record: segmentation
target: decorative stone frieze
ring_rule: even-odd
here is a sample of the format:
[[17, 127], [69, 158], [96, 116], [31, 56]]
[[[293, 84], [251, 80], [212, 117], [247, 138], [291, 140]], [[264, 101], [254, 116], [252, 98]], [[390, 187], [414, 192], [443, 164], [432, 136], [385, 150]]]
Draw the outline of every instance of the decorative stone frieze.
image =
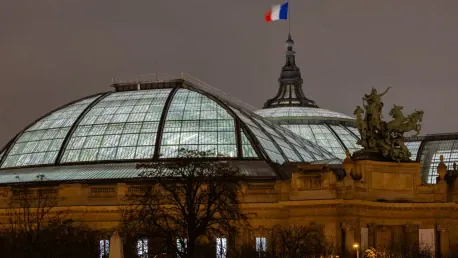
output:
[[341, 223], [341, 226], [343, 230], [347, 232], [351, 231], [355, 231], [357, 223], [354, 221], [345, 221]]
[[408, 233], [410, 233], [418, 231], [419, 228], [418, 225], [412, 224], [406, 224], [408, 225], [404, 225], [405, 231]]
[[369, 233], [373, 233], [377, 231], [377, 224], [373, 223], [371, 223], [367, 225]]
[[449, 232], [451, 225], [448, 223], [442, 223], [444, 224], [439, 224], [436, 226], [437, 230], [438, 231], [442, 233]]

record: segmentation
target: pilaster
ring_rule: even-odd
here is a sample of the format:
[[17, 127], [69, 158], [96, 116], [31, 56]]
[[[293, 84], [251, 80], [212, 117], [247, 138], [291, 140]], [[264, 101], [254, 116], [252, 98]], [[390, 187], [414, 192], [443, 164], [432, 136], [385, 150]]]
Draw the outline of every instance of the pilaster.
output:
[[374, 248], [376, 244], [376, 239], [377, 225], [374, 223], [370, 223], [372, 224], [368, 224], [368, 228], [369, 238], [368, 236], [369, 247], [370, 247]]
[[110, 239], [109, 250], [109, 258], [123, 258], [123, 244], [120, 236], [118, 232], [116, 230], [112, 235]]
[[445, 223], [437, 225], [437, 230], [439, 234], [439, 238], [440, 242], [439, 244], [440, 252], [441, 257], [447, 257], [448, 253], [449, 253], [450, 243], [449, 230], [450, 226], [448, 223]]
[[406, 224], [408, 225], [404, 225], [404, 229], [405, 233], [404, 237], [407, 244], [407, 248], [411, 248], [416, 244], [417, 244], [419, 237], [419, 233], [418, 229], [419, 229], [418, 225], [412, 224]]
[[343, 221], [341, 225], [345, 233], [345, 249], [349, 251], [351, 251], [355, 242], [355, 232], [357, 224], [356, 221]]

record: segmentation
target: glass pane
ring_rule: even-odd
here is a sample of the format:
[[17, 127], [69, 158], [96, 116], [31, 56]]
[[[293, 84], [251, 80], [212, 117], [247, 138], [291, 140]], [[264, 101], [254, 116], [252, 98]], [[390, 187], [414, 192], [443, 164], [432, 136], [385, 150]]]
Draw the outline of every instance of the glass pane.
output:
[[185, 252], [185, 248], [187, 247], [187, 239], [178, 239], [176, 240], [177, 244], [177, 248], [178, 252], [182, 253]]
[[164, 132], [162, 137], [161, 152], [163, 158], [177, 157], [179, 149], [184, 148], [205, 151], [213, 151], [217, 155], [223, 155], [229, 157], [237, 157], [237, 152], [234, 119], [226, 110], [217, 103], [205, 96], [199, 93], [185, 89], [179, 89], [175, 95], [168, 110], [164, 127]]
[[259, 124], [270, 134], [273, 139], [282, 150], [285, 155], [288, 159], [290, 161], [295, 161], [299, 162], [303, 161], [295, 152], [296, 147], [300, 147], [299, 146], [295, 146], [290, 142], [287, 143], [283, 137], [277, 133], [278, 132], [274, 130], [273, 124], [270, 123], [264, 120], [262, 122], [260, 119], [252, 118]]
[[166, 101], [172, 89], [155, 89], [153, 90], [148, 90], [124, 92], [116, 92], [104, 98], [91, 109], [85, 116], [74, 132], [65, 151], [62, 162], [71, 162], [105, 160], [132, 159], [152, 158], [153, 154], [157, 131], [161, 115]]
[[216, 241], [216, 257], [219, 258], [226, 258], [227, 256], [227, 239], [225, 238], [217, 238]]
[[256, 237], [256, 252], [260, 253], [268, 251], [267, 250], [267, 239], [264, 237]]
[[[272, 123], [266, 120], [256, 117], [256, 121], [262, 121], [263, 128], [268, 131], [280, 147], [290, 160], [295, 160], [294, 156], [297, 157], [297, 153], [299, 153], [304, 161], [328, 160], [336, 158], [332, 153], [310, 141], [307, 140], [278, 125]], [[260, 141], [261, 145], [272, 161], [282, 164], [285, 161], [282, 157], [281, 153], [268, 137], [258, 128], [258, 126], [244, 115], [240, 113], [237, 109], [233, 108], [234, 111], [240, 118], [250, 129], [255, 137]], [[294, 152], [295, 149], [298, 152]], [[275, 130], [272, 129], [273, 126]]]
[[102, 258], [108, 258], [109, 256], [109, 240], [105, 239], [106, 240], [100, 240], [99, 243], [99, 250], [100, 254], [99, 257]]
[[336, 137], [329, 129], [326, 125], [322, 124], [320, 125], [301, 124], [297, 125], [285, 125], [285, 127], [289, 129], [293, 132], [314, 143], [330, 151], [336, 156], [341, 159], [345, 159], [345, 150]]
[[358, 129], [354, 127], [345, 127], [348, 129], [359, 138], [360, 138], [360, 134]]
[[438, 176], [437, 167], [440, 162], [440, 155], [443, 155], [445, 165], [450, 169], [455, 161], [458, 160], [458, 151], [457, 153], [458, 145], [458, 140], [444, 140], [440, 141], [438, 140], [436, 141], [427, 141], [424, 145], [424, 147], [420, 155], [420, 160], [422, 164], [422, 177], [424, 182], [429, 183], [436, 183], [436, 177]]
[[232, 109], [239, 117], [248, 127], [252, 132], [253, 135], [257, 138], [264, 150], [272, 161], [279, 164], [284, 164], [285, 160], [282, 155], [278, 148], [276, 147], [272, 141], [251, 119], [247, 117], [236, 109]]
[[363, 147], [357, 144], [358, 139], [351, 133], [342, 126], [334, 125], [330, 125], [333, 131], [337, 134], [340, 139], [351, 153], [352, 153], [361, 149]]
[[17, 140], [2, 166], [3, 168], [19, 166], [26, 166], [47, 164], [51, 164], [55, 162], [59, 151], [66, 137], [72, 126], [80, 115], [98, 96], [95, 96], [72, 104], [53, 112], [39, 121], [23, 132], [23, 133]]
[[146, 238], [141, 238], [137, 240], [137, 254], [139, 257], [140, 258], [147, 258], [148, 256], [148, 239]]
[[248, 158], [258, 158], [258, 156], [252, 146], [243, 130], [241, 130], [241, 137], [242, 143], [241, 141], [242, 149], [242, 153], [243, 157]]
[[420, 145], [421, 145], [421, 141], [414, 141], [412, 142], [405, 142], [406, 147], [408, 148], [411, 153], [411, 160], [416, 160], [416, 159]]
[[284, 117], [288, 118], [293, 117], [299, 117], [302, 119], [306, 119], [329, 118], [338, 118], [348, 120], [355, 120], [351, 117], [340, 113], [325, 109], [320, 108], [300, 107], [279, 107], [275, 108], [262, 109], [254, 112], [259, 115], [266, 118], [277, 118]]

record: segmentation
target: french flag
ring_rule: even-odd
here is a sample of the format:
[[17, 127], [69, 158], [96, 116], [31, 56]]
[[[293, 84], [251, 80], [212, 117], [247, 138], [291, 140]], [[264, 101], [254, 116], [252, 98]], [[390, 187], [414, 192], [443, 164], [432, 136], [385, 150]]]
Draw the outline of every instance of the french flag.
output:
[[285, 2], [285, 3], [278, 5], [273, 6], [270, 10], [266, 12], [265, 16], [265, 20], [266, 22], [270, 22], [278, 20], [287, 20], [288, 18], [288, 2]]

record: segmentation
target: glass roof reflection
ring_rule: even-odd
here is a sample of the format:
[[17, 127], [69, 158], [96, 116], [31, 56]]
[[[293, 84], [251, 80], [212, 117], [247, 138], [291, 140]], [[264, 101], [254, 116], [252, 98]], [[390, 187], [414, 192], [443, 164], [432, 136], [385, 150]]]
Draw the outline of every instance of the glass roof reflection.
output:
[[444, 156], [444, 162], [448, 169], [453, 169], [453, 163], [458, 161], [458, 133], [452, 134], [440, 134], [421, 136], [416, 136], [408, 137], [406, 143], [405, 143], [412, 155], [410, 159], [420, 162], [422, 166], [421, 174], [423, 183], [434, 184], [436, 183], [436, 179], [438, 175], [437, 168], [440, 162], [440, 156]]
[[236, 139], [234, 118], [222, 107], [214, 101], [199, 93], [184, 89], [179, 89], [176, 93], [170, 106], [168, 111], [162, 136], [161, 153], [163, 158], [173, 158], [178, 156], [178, 150], [184, 148], [192, 150], [207, 151], [211, 151], [218, 155], [223, 155], [229, 157], [237, 157], [237, 152]]
[[354, 118], [340, 113], [325, 109], [320, 108], [304, 107], [278, 107], [274, 108], [261, 109], [254, 112], [263, 117], [275, 118], [286, 117], [292, 119], [296, 117], [300, 117], [301, 119], [310, 118], [308, 119], [327, 118], [334, 118], [339, 119], [354, 120]]
[[422, 142], [420, 141], [413, 141], [409, 142], [405, 142], [405, 144], [408, 149], [411, 153], [411, 160], [416, 160], [419, 149]]
[[443, 155], [445, 164], [450, 170], [452, 167], [454, 162], [458, 161], [458, 140], [445, 140], [441, 141], [426, 141], [421, 152], [420, 156], [420, 160], [422, 164], [422, 177], [424, 182], [431, 184], [436, 183], [436, 178], [438, 175], [437, 168], [440, 162], [440, 156]]
[[338, 158], [343, 159], [346, 157], [345, 151], [347, 149], [352, 153], [363, 148], [357, 144], [358, 138], [351, 132], [350, 128], [342, 125], [312, 124], [281, 124], [281, 126], [286, 128], [298, 135], [328, 150], [332, 153]]
[[348, 150], [352, 153], [361, 149], [362, 149], [362, 146], [358, 145], [357, 142], [359, 139], [356, 135], [360, 136], [358, 132], [355, 136], [351, 129], [357, 129], [352, 127], [340, 125], [329, 125], [334, 132], [336, 133], [339, 138], [343, 143]]
[[306, 162], [316, 160], [332, 159], [336, 157], [325, 149], [318, 146], [307, 140], [276, 124], [263, 119], [258, 116], [251, 115], [250, 117], [233, 108], [234, 111], [257, 137], [270, 159], [280, 164], [286, 161], [304, 161]]
[[241, 129], [242, 142], [241, 140], [242, 150], [242, 156], [245, 158], [258, 158], [258, 155], [257, 155], [255, 150], [254, 150], [252, 145], [248, 139], [245, 132], [242, 130]]
[[272, 161], [280, 164], [284, 163], [286, 159], [285, 158], [282, 154], [278, 147], [274, 144], [273, 140], [256, 124], [247, 116], [246, 116], [238, 111], [239, 110], [234, 109], [234, 111], [239, 117], [246, 125], [256, 137], [259, 142], [263, 148], [264, 150]]
[[69, 105], [55, 111], [35, 123], [21, 134], [12, 147], [2, 165], [2, 168], [29, 165], [54, 164], [63, 143], [72, 126], [81, 114], [97, 97], [92, 97]]
[[355, 126], [354, 120], [352, 117], [336, 112], [325, 109], [310, 107], [282, 107], [262, 109], [254, 112], [267, 119], [277, 123], [283, 127], [287, 128], [296, 134], [332, 152], [337, 158], [344, 159], [346, 156], [346, 149], [352, 153], [363, 148], [356, 143], [359, 139], [359, 133]]
[[175, 158], [179, 148], [202, 150], [211, 150], [228, 158], [249, 159], [263, 159], [281, 164], [287, 161], [310, 161], [334, 159], [334, 155], [326, 150], [285, 129], [233, 104], [223, 97], [219, 98], [215, 93], [210, 94], [201, 89], [196, 90], [188, 86], [184, 88], [176, 85], [172, 87], [112, 92], [82, 100], [63, 107], [39, 120], [22, 133], [5, 151], [2, 168], [35, 166], [49, 164], [77, 164], [91, 162], [106, 162], [129, 160], [141, 160], [153, 158]]
[[110, 95], [103, 99], [98, 103], [86, 114], [77, 127], [66, 148], [61, 163], [88, 161], [151, 158], [153, 155], [158, 126], [164, 105], [171, 89], [158, 89], [158, 90], [119, 92]]

